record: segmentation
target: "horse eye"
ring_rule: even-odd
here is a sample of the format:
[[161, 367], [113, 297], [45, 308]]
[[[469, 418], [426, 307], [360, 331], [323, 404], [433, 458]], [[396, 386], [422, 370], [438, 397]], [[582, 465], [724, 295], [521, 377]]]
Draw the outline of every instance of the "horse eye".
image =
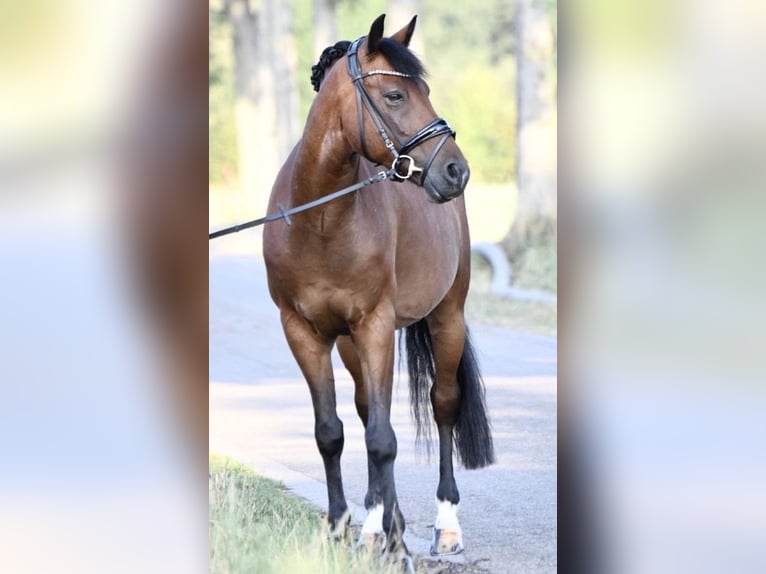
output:
[[384, 95], [384, 97], [388, 103], [401, 103], [404, 99], [404, 95], [399, 92], [391, 92]]

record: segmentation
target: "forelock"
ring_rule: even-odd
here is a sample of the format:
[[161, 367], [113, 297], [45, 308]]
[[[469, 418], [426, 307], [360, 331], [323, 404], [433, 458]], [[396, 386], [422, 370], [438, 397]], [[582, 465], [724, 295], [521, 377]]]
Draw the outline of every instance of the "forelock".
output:
[[[390, 38], [382, 38], [378, 45], [377, 52], [381, 53], [395, 71], [415, 77], [420, 78], [424, 76], [426, 72], [424, 66], [415, 54], [402, 44]], [[368, 57], [373, 57], [373, 54]]]

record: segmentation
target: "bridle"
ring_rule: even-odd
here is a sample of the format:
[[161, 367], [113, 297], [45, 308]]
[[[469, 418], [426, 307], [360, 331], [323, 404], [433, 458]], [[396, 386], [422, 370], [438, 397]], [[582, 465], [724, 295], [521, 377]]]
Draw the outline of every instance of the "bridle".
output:
[[[388, 75], [409, 78], [413, 77], [412, 75], [390, 70], [371, 70], [363, 73], [359, 62], [358, 49], [365, 37], [363, 36], [354, 41], [347, 51], [348, 71], [356, 88], [357, 112], [359, 128], [359, 133], [363, 154], [368, 160], [375, 161], [370, 158], [365, 139], [364, 128], [363, 105], [367, 110], [384, 142], [387, 149], [391, 152], [393, 159], [391, 167], [395, 179], [401, 181], [407, 180], [416, 172], [421, 173], [421, 185], [425, 182], [429, 170], [436, 156], [450, 136], [455, 137], [456, 133], [443, 118], [437, 118], [428, 124], [402, 143], [395, 130], [391, 128], [385, 117], [377, 107], [364, 86], [364, 78], [375, 75]], [[441, 135], [441, 139], [434, 148], [424, 168], [417, 167], [414, 160], [408, 153], [414, 148], [431, 139]], [[406, 173], [401, 174], [399, 170], [403, 160], [407, 160]], [[389, 136], [389, 132], [393, 135], [398, 147]]]
[[[360, 37], [350, 46], [348, 52], [348, 70], [356, 87], [358, 120], [363, 154], [371, 161], [365, 141], [364, 130], [363, 103], [374, 122], [379, 133], [394, 159], [391, 167], [352, 185], [307, 203], [287, 209], [280, 204], [277, 205], [279, 212], [210, 233], [209, 240], [274, 221], [283, 220], [290, 226], [290, 216], [320, 206], [366, 187], [385, 180], [402, 181], [408, 180], [415, 172], [421, 173], [421, 185], [425, 182], [429, 170], [435, 158], [449, 137], [455, 137], [455, 133], [443, 118], [437, 118], [421, 129], [403, 143], [377, 108], [364, 86], [363, 78], [374, 75], [388, 75], [411, 78], [411, 75], [390, 70], [373, 70], [362, 73], [358, 57], [358, 48], [364, 37]], [[417, 167], [409, 152], [426, 141], [441, 135], [441, 139], [434, 148], [424, 168]], [[407, 159], [406, 174], [399, 173], [400, 163]], [[399, 145], [398, 149], [387, 133], [391, 132]]]

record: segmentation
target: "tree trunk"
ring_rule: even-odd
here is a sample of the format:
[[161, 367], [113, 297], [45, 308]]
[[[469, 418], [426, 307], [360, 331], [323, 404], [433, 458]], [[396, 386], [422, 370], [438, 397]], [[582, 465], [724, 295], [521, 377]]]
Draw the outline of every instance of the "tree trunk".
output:
[[272, 1], [274, 41], [271, 59], [274, 74], [277, 120], [276, 130], [277, 140], [277, 147], [280, 165], [285, 161], [300, 135], [299, 114], [299, 102], [297, 82], [297, 72], [298, 60], [292, 14], [291, 3], [282, 1]]
[[276, 142], [277, 136], [277, 115], [274, 72], [270, 59], [271, 47], [273, 43], [273, 29], [270, 25], [270, 2], [261, 2], [259, 12], [252, 11], [249, 0], [226, 0], [226, 6], [232, 26], [234, 65], [235, 105], [240, 189], [249, 199], [248, 204], [255, 214], [265, 212], [271, 186], [279, 165], [279, 154]]
[[512, 259], [528, 247], [547, 244], [555, 245], [557, 213], [556, 180], [556, 141], [555, 98], [553, 76], [553, 31], [546, 2], [539, 0], [518, 0], [516, 11], [517, 59], [517, 98], [518, 108], [517, 141], [517, 169], [518, 197], [517, 212], [514, 222], [504, 243]]
[[234, 57], [236, 112], [240, 186], [247, 197], [252, 198], [251, 205], [255, 213], [265, 212], [270, 191], [279, 168], [299, 136], [298, 113], [298, 96], [296, 84], [297, 57], [292, 26], [292, 15], [289, 3], [275, 0], [260, 0], [255, 11], [248, 0], [227, 0], [226, 4], [232, 25]]
[[337, 0], [314, 0], [313, 5], [314, 61], [318, 61], [324, 49], [335, 44], [339, 39], [337, 36], [336, 13], [335, 5]]

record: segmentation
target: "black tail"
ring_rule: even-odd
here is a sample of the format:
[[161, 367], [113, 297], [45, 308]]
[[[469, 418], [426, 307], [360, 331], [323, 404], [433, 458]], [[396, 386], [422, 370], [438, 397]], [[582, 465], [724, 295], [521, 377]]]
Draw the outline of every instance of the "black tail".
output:
[[[455, 444], [459, 458], [465, 468], [472, 469], [484, 467], [494, 462], [494, 449], [485, 401], [485, 389], [469, 333], [466, 327], [466, 339], [457, 374], [457, 381], [460, 391], [460, 397], [458, 419], [453, 431]], [[430, 392], [435, 376], [434, 360], [430, 333], [426, 321], [422, 320], [406, 328], [405, 334], [410, 390], [411, 410], [416, 425], [418, 441], [425, 438], [429, 445], [433, 418]]]

